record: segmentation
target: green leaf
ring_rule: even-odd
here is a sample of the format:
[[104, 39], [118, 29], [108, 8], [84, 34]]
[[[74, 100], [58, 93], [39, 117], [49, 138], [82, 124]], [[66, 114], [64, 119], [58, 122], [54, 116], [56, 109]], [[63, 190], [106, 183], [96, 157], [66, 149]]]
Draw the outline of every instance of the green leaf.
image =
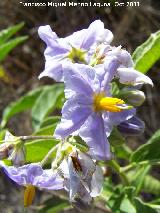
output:
[[132, 198], [134, 194], [135, 188], [133, 187], [125, 187], [121, 185], [117, 186], [119, 187], [116, 187], [112, 195], [108, 201], [107, 202], [112, 211], [112, 212], [117, 213], [128, 213], [128, 210], [130, 210], [130, 212], [129, 213], [136, 213], [134, 206], [134, 204], [132, 200]]
[[137, 168], [133, 171], [129, 172], [127, 176], [128, 176], [129, 179], [133, 186], [135, 186], [136, 190], [135, 192], [138, 194], [143, 186], [143, 184], [145, 180], [146, 175], [147, 175], [150, 170], [151, 166], [150, 165], [146, 165], [144, 166], [137, 166]]
[[130, 200], [129, 200], [127, 196], [125, 196], [121, 202], [120, 209], [122, 212], [126, 213], [130, 212], [128, 213], [136, 213], [136, 210], [134, 206]]
[[8, 42], [1, 45], [0, 48], [0, 61], [4, 60], [8, 53], [13, 49], [19, 44], [25, 41], [28, 37], [26, 36], [20, 36], [22, 37], [18, 37], [9, 41]]
[[0, 45], [2, 45], [4, 43], [17, 32], [24, 26], [24, 25], [23, 21], [22, 23], [9, 27], [6, 29], [0, 31]]
[[38, 135], [40, 136], [41, 134], [42, 136], [45, 135], [52, 136], [54, 132], [57, 125], [57, 123], [54, 123], [54, 124], [46, 126], [37, 130], [34, 134], [35, 135], [39, 136]]
[[137, 213], [158, 213], [155, 209], [150, 206], [148, 205], [150, 204], [147, 204], [140, 200], [140, 198], [134, 198], [134, 202], [136, 207]]
[[[46, 139], [47, 140], [42, 139], [44, 140], [40, 139], [42, 140], [35, 140], [31, 142], [29, 142], [25, 144], [26, 150], [26, 161], [29, 162], [37, 162], [41, 161], [52, 147], [56, 145], [59, 141], [54, 139], [50, 140]], [[55, 156], [54, 154], [53, 157]]]
[[160, 142], [160, 130], [158, 130], [152, 137], [148, 142], [148, 143], [145, 144], [140, 147], [134, 152], [133, 153], [131, 157], [131, 161], [134, 162], [148, 161], [153, 162], [159, 162], [160, 160], [160, 149], [157, 149], [158, 146], [159, 148]]
[[29, 109], [32, 108], [36, 101], [36, 100], [40, 94], [46, 87], [42, 87], [37, 89], [36, 89], [28, 93], [16, 101], [10, 104], [9, 105], [4, 111], [2, 116], [1, 127], [4, 128], [11, 117], [12, 117], [18, 113], [20, 113], [21, 112]]
[[120, 145], [122, 146], [118, 146], [114, 147], [114, 151], [115, 155], [119, 158], [126, 159], [126, 160], [130, 159], [131, 153], [132, 155], [132, 150], [125, 144]]
[[151, 35], [147, 40], [147, 41], [143, 43], [143, 44], [138, 47], [137, 47], [132, 56], [135, 63], [135, 69], [136, 69], [142, 72], [142, 73], [146, 73], [152, 66], [156, 61], [160, 59], [160, 31], [155, 32], [157, 33], [151, 34]]
[[36, 101], [34, 106], [32, 109], [32, 124], [34, 129], [37, 130], [40, 126], [43, 121], [49, 113], [53, 112], [56, 108], [61, 108], [64, 101], [64, 88], [63, 84], [55, 84], [57, 85], [50, 86], [43, 91]]
[[44, 120], [40, 125], [40, 127], [45, 127], [51, 125], [55, 123], [58, 123], [60, 120], [60, 116], [50, 116], [45, 119]]
[[100, 196], [103, 197], [104, 200], [108, 201], [109, 197], [111, 196], [114, 189], [114, 186], [112, 182], [111, 178], [108, 177], [104, 179], [103, 185], [103, 189]]
[[160, 195], [160, 184], [159, 180], [158, 180], [155, 178], [149, 175], [146, 175], [143, 182], [142, 189], [143, 191], [147, 193], [151, 193], [156, 195]]

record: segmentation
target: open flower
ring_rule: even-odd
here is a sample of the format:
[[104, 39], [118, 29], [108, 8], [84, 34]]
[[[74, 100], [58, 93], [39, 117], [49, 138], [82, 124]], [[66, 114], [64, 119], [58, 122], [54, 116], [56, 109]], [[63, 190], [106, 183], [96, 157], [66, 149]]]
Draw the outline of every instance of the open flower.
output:
[[55, 32], [51, 30], [50, 26], [41, 26], [38, 31], [40, 38], [46, 43], [47, 47], [44, 53], [46, 61], [45, 66], [45, 70], [41, 73], [39, 77], [47, 76], [52, 78], [56, 80], [57, 81], [63, 81], [63, 73], [62, 64], [68, 62], [66, 61], [70, 61], [73, 63], [87, 63], [88, 61], [89, 56], [93, 53], [96, 45], [100, 43], [104, 43], [108, 44], [112, 41], [113, 37], [113, 36], [110, 30], [104, 29], [104, 23], [99, 20], [95, 20], [97, 21], [92, 22], [88, 28], [89, 29], [84, 29], [76, 32], [69, 36], [64, 38], [58, 38], [58, 37]]
[[99, 159], [106, 160], [111, 158], [110, 147], [107, 138], [110, 134], [112, 130], [113, 126], [116, 126], [120, 123], [132, 117], [135, 113], [135, 109], [125, 104], [123, 100], [116, 98], [111, 98], [110, 87], [110, 83], [112, 79], [112, 69], [115, 69], [114, 64], [110, 64], [110, 70], [106, 70], [106, 74], [102, 77], [96, 74], [95, 70], [91, 67], [86, 65], [78, 64], [73, 65], [65, 65], [64, 79], [65, 85], [65, 91], [66, 97], [70, 97], [66, 102], [62, 110], [62, 116], [61, 123], [57, 127], [55, 131], [55, 137], [64, 138], [68, 136], [73, 133], [75, 134], [79, 134], [82, 139], [87, 143], [90, 148], [90, 153], [94, 158]]
[[45, 170], [44, 171], [40, 165], [41, 164], [34, 163], [25, 165], [21, 167], [8, 166], [4, 165], [1, 161], [0, 165], [4, 170], [7, 176], [19, 185], [25, 186], [26, 188], [24, 194], [24, 206], [30, 206], [35, 195], [35, 187], [42, 188], [40, 189], [54, 190], [58, 190], [63, 188], [63, 180], [55, 171], [54, 173], [52, 169]]
[[92, 198], [97, 196], [100, 194], [102, 187], [103, 180], [103, 176], [101, 168], [97, 165], [95, 163], [91, 158], [90, 156], [77, 150], [76, 150], [72, 152], [63, 160], [63, 161], [59, 168], [60, 173], [64, 179], [64, 183], [65, 189], [70, 192], [69, 193], [70, 202], [77, 207], [81, 208], [85, 208], [91, 204]]

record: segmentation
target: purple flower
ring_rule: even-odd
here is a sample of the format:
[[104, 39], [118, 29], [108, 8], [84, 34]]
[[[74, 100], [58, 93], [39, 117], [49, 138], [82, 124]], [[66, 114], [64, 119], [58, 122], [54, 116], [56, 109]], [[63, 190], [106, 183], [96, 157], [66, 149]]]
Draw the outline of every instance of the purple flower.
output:
[[64, 138], [68, 136], [73, 133], [75, 134], [79, 134], [81, 138], [85, 141], [90, 148], [90, 153], [94, 158], [106, 160], [111, 158], [110, 150], [110, 146], [107, 139], [113, 127], [130, 118], [135, 114], [135, 109], [129, 109], [130, 107], [125, 104], [123, 100], [116, 98], [112, 98], [110, 92], [110, 83], [112, 79], [112, 70], [116, 70], [117, 64], [112, 60], [108, 66], [111, 69], [107, 69], [105, 75], [97, 75], [93, 67], [87, 66], [88, 65], [76, 64], [64, 65], [65, 72], [64, 73], [65, 91], [66, 97], [70, 97], [69, 98], [64, 105], [62, 112], [62, 116], [61, 123], [57, 127], [55, 131], [55, 136], [60, 138]]
[[91, 202], [93, 197], [95, 197], [99, 195], [102, 189], [103, 177], [102, 171], [100, 167], [96, 165], [89, 155], [86, 154], [76, 150], [75, 152], [70, 153], [70, 155], [65, 159], [63, 161], [60, 167], [59, 166], [59, 170], [65, 181], [65, 187], [68, 192], [69, 190], [69, 194], [70, 202], [74, 205], [78, 207], [81, 203], [81, 208], [86, 208]]
[[100, 43], [104, 43], [108, 44], [112, 41], [113, 37], [112, 33], [108, 30], [104, 28], [104, 23], [99, 20], [95, 20], [97, 21], [92, 22], [88, 28], [89, 29], [84, 29], [76, 32], [69, 36], [64, 38], [58, 38], [58, 37], [55, 32], [51, 30], [50, 26], [41, 26], [38, 31], [40, 38], [46, 43], [47, 47], [44, 53], [46, 61], [45, 66], [45, 70], [41, 73], [39, 77], [47, 76], [52, 78], [56, 80], [57, 81], [63, 81], [63, 73], [62, 64], [67, 62], [68, 61], [80, 63], [87, 63], [90, 56], [94, 51], [96, 45]]
[[28, 164], [21, 167], [7, 166], [2, 163], [0, 164], [4, 170], [7, 176], [19, 185], [26, 186], [31, 185], [39, 188], [51, 190], [55, 190], [62, 189], [63, 187], [63, 183], [62, 179], [58, 176], [59, 175], [51, 170], [52, 169], [43, 170], [40, 164], [36, 163]]
[[35, 187], [42, 188], [40, 189], [54, 190], [58, 190], [63, 188], [63, 180], [57, 173], [53, 172], [54, 171], [50, 169], [46, 170], [43, 170], [41, 166], [39, 164], [35, 163], [30, 164], [22, 166], [23, 167], [6, 166], [4, 163], [0, 162], [0, 165], [4, 170], [7, 176], [19, 185], [25, 186], [26, 188], [24, 192], [24, 206], [26, 207], [30, 205], [31, 205], [35, 195]]

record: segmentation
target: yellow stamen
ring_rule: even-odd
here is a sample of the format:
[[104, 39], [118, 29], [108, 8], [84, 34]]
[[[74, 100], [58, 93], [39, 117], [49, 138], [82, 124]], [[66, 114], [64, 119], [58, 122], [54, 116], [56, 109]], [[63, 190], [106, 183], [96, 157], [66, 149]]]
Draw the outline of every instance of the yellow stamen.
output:
[[94, 111], [104, 111], [102, 110], [113, 112], [119, 112], [123, 110], [123, 108], [124, 107], [120, 106], [126, 103], [122, 100], [117, 98], [107, 97], [105, 97], [104, 94], [97, 94], [99, 95], [95, 95], [94, 100]]
[[24, 207], [27, 207], [31, 205], [33, 200], [35, 196], [35, 187], [31, 185], [28, 185], [25, 190], [24, 193]]

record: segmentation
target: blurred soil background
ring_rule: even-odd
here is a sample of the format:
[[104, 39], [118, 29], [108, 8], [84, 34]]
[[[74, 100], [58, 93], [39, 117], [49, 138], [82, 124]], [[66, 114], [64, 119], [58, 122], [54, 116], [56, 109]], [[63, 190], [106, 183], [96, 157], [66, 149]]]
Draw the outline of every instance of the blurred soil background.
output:
[[[38, 76], [43, 69], [45, 64], [43, 53], [45, 46], [38, 36], [37, 30], [39, 26], [49, 24], [56, 33], [61, 37], [71, 34], [72, 32], [83, 28], [87, 28], [90, 23], [96, 19], [100, 19], [105, 23], [105, 27], [111, 30], [115, 36], [112, 44], [117, 46], [120, 45], [132, 54], [136, 47], [142, 43], [149, 37], [151, 33], [156, 32], [160, 27], [160, 0], [140, 0], [140, 7], [105, 7], [107, 8], [92, 7], [24, 7], [19, 0], [0, 0], [0, 30], [21, 22], [25, 22], [25, 27], [16, 35], [28, 35], [29, 37], [27, 41], [15, 48], [1, 65], [3, 66], [8, 76], [8, 80], [0, 79], [0, 117], [4, 109], [10, 102], [17, 99], [30, 90], [44, 84], [53, 84], [54, 81], [46, 78], [39, 81]], [[146, 129], [142, 136], [134, 138], [128, 138], [128, 142], [134, 149], [140, 144], [145, 143], [150, 136], [158, 129], [160, 128], [160, 105], [159, 101], [160, 81], [160, 61], [148, 72], [149, 77], [151, 77], [154, 83], [154, 88], [149, 87], [142, 87], [147, 95], [147, 99], [145, 103], [138, 111], [139, 117], [145, 121]], [[23, 192], [10, 181], [6, 180], [6, 176], [0, 176], [0, 213], [22, 212], [21, 208]], [[27, 135], [32, 132], [30, 120], [29, 112], [25, 112], [11, 119], [7, 127], [16, 135]], [[40, 205], [44, 197], [40, 195], [41, 199], [37, 196], [36, 204]], [[152, 171], [155, 176], [160, 178], [159, 174], [160, 170], [156, 169]], [[27, 0], [25, 2], [47, 2], [43, 0], [39, 1]], [[94, 0], [94, 2], [106, 2], [102, 0]], [[87, 2], [75, 0], [72, 2]], [[31, 212], [36, 212], [36, 209], [28, 211]], [[63, 2], [57, 0], [51, 2]], [[46, 197], [50, 195], [45, 194]], [[70, 209], [68, 212], [72, 212]]]

